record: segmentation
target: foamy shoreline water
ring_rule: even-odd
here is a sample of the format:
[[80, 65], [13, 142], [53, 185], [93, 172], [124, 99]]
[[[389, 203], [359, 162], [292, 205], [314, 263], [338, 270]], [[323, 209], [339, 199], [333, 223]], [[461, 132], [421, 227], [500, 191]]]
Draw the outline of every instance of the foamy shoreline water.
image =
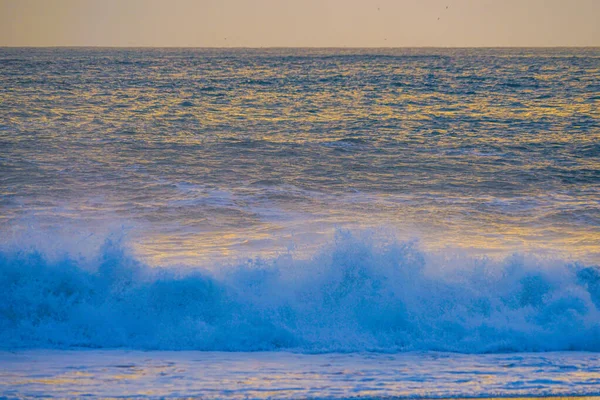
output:
[[433, 352], [394, 354], [375, 354], [369, 353], [308, 355], [283, 352], [230, 353], [226, 352], [146, 352], [122, 350], [30, 350], [12, 352], [0, 351], [0, 396], [24, 398], [36, 396], [70, 398], [82, 397], [191, 398], [270, 398], [277, 399], [300, 398], [483, 398], [497, 397], [508, 398], [527, 397], [600, 396], [600, 356], [595, 353], [527, 353], [492, 355], [466, 355]]

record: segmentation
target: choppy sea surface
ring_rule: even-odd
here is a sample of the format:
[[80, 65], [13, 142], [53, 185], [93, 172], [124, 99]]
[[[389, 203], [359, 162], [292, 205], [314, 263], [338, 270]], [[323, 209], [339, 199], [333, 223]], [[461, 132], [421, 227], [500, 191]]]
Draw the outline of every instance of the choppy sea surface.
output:
[[[600, 325], [600, 49], [34, 49], [0, 48], [0, 349], [0, 368], [10, 371], [19, 356], [62, 362], [74, 351], [103, 358], [105, 353], [75, 349], [199, 350], [226, 363], [227, 351], [240, 352], [241, 362], [264, 366], [269, 354], [285, 369], [286, 359], [320, 352], [326, 366], [327, 354], [373, 354], [379, 364], [390, 353], [389, 371], [400, 360], [449, 354], [448, 362], [476, 370], [489, 361], [482, 353], [547, 352], [551, 365], [576, 364], [578, 388], [540, 377], [534, 388], [517, 394], [597, 394]], [[459, 379], [444, 392], [390, 390], [389, 396], [511, 394], [508, 384], [468, 391]], [[0, 387], [0, 395], [36, 395], [37, 386], [13, 385]], [[351, 397], [352, 391], [328, 392], [293, 393], [293, 396]], [[390, 377], [383, 372], [369, 381], [374, 388]], [[303, 371], [293, 360], [288, 373]], [[181, 363], [196, 353], [183, 352]], [[537, 356], [522, 353], [523, 361]]]

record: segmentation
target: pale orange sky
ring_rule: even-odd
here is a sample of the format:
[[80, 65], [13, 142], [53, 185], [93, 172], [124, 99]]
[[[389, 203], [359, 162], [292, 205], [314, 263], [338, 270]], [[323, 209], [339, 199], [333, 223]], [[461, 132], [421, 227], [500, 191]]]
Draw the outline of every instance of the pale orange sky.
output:
[[600, 0], [300, 0], [0, 0], [0, 46], [104, 46], [249, 47], [335, 47], [480, 46], [600, 46]]

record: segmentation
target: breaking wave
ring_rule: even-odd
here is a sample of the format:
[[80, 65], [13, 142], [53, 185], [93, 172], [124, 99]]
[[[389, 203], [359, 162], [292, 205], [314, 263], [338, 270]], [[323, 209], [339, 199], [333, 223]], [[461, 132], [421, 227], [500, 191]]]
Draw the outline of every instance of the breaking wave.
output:
[[288, 253], [271, 259], [255, 259], [219, 270], [150, 268], [133, 255], [122, 241], [107, 239], [97, 254], [88, 260], [69, 253], [51, 256], [40, 250], [4, 246], [0, 253], [0, 348], [66, 347], [250, 351], [283, 349], [302, 352], [326, 352], [439, 350], [471, 353], [494, 352], [576, 350], [600, 351], [600, 268], [571, 262], [515, 254], [502, 260], [458, 254], [428, 254], [412, 242], [382, 241], [367, 233], [339, 231], [333, 241], [310, 259], [299, 259]]

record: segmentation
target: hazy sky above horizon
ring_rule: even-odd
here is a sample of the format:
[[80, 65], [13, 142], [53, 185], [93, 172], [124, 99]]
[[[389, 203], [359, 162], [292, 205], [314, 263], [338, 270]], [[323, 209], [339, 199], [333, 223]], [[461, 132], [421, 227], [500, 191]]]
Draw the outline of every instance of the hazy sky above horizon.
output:
[[332, 47], [479, 46], [600, 46], [600, 0], [322, 0], [17, 0], [0, 0], [0, 46], [88, 46], [267, 47], [271, 46]]

